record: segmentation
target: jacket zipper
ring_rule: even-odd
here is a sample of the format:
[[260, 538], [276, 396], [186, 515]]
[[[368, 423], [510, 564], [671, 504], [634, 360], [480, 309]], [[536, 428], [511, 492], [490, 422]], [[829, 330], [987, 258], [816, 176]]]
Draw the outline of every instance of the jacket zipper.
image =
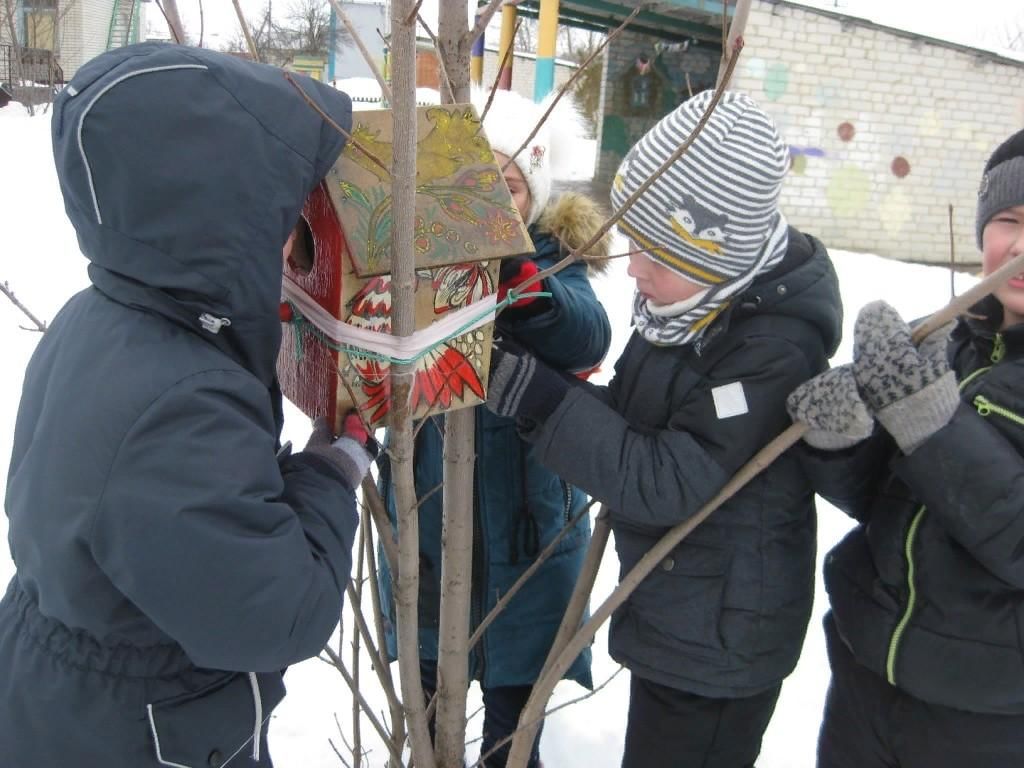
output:
[[564, 503], [564, 524], [567, 526], [571, 519], [572, 505], [572, 490], [570, 485], [562, 479], [561, 483], [563, 491]]
[[886, 665], [886, 676], [889, 683], [895, 686], [895, 665], [897, 652], [901, 638], [910, 620], [916, 601], [916, 587], [914, 581], [915, 566], [913, 556], [913, 547], [918, 529], [927, 509], [922, 505], [915, 514], [908, 531], [904, 546], [904, 552], [907, 564], [908, 599], [906, 608], [890, 639]]
[[980, 416], [987, 417], [994, 414], [1007, 419], [1021, 426], [1024, 426], [1024, 417], [1023, 417], [1012, 411], [996, 404], [981, 395], [977, 395], [972, 402]]
[[[908, 530], [904, 545], [904, 553], [907, 565], [907, 575], [908, 597], [906, 608], [890, 639], [886, 664], [886, 676], [889, 683], [895, 686], [895, 664], [901, 638], [909, 623], [916, 604], [915, 565], [913, 554], [913, 548], [917, 533], [926, 513], [926, 508], [923, 504], [917, 511]], [[974, 398], [975, 406], [983, 417], [991, 413], [997, 413], [1024, 426], [1024, 418], [991, 403], [980, 395]], [[990, 359], [993, 365], [1001, 361], [1005, 354], [1005, 344], [1001, 334], [997, 333], [994, 338], [993, 349], [990, 355]], [[960, 392], [972, 381], [990, 370], [993, 366], [985, 366], [974, 371], [960, 382], [959, 387]]]

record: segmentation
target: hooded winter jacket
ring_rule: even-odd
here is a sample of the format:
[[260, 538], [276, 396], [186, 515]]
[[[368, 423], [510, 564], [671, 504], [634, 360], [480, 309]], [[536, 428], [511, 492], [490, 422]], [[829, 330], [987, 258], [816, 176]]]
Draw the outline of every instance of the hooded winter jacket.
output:
[[[6, 768], [145, 766], [268, 765], [264, 725], [284, 693], [282, 669], [319, 652], [339, 620], [356, 520], [352, 490], [329, 464], [305, 453], [277, 457], [282, 408], [274, 374], [278, 345], [282, 247], [305, 199], [337, 157], [344, 142], [275, 69], [204, 50], [148, 43], [104, 54], [83, 66], [55, 101], [52, 122], [54, 156], [67, 211], [89, 263], [91, 286], [70, 299], [42, 338], [28, 366], [14, 436], [5, 502], [15, 574], [0, 605], [0, 760]], [[343, 127], [351, 124], [349, 97], [303, 78], [296, 80]]]
[[825, 558], [825, 579], [837, 628], [857, 661], [908, 693], [924, 701], [971, 712], [1024, 715], [1024, 465], [1024, 324], [1001, 331], [1002, 307], [992, 296], [971, 309], [976, 318], [961, 319], [948, 345], [948, 357], [960, 383], [962, 404], [949, 423], [906, 456], [883, 430], [850, 451], [830, 454], [807, 450], [806, 462], [817, 491], [861, 522]]
[[[757, 278], [708, 329], [701, 345], [655, 346], [635, 332], [615, 365], [615, 376], [607, 388], [572, 388], [548, 420], [526, 432], [541, 463], [607, 504], [623, 577], [675, 525], [693, 516], [761, 448], [790, 425], [784, 398], [800, 383], [825, 368], [841, 334], [841, 306], [836, 275], [822, 244], [790, 228], [787, 254], [772, 271]], [[701, 696], [723, 698], [749, 697], [777, 685], [796, 665], [812, 606], [816, 526], [813, 493], [793, 451], [784, 454], [697, 527], [643, 581], [611, 618], [609, 653], [640, 678]]]
[[[480, 406], [475, 417], [474, 524], [471, 630], [475, 628], [546, 547], [586, 505], [586, 496], [537, 462], [532, 449], [519, 437], [514, 420], [499, 417]], [[579, 573], [590, 536], [589, 516], [584, 515], [490, 626], [470, 654], [470, 674], [486, 687], [533, 685], [551, 645]], [[609, 241], [606, 237], [595, 246], [587, 263], [577, 262], [544, 281], [543, 289], [553, 294], [547, 310], [518, 320], [511, 311], [498, 316], [499, 329], [533, 348], [545, 361], [560, 370], [577, 374], [595, 368], [607, 353], [611, 336], [609, 321], [588, 280], [588, 268], [603, 270]], [[421, 657], [437, 660], [440, 595], [442, 513], [441, 494], [434, 492], [443, 476], [443, 417], [435, 417], [419, 431], [415, 448], [414, 471], [417, 498], [424, 499], [420, 507], [420, 561], [419, 636]], [[605, 221], [596, 204], [585, 196], [568, 192], [551, 203], [530, 230], [536, 250], [535, 261], [540, 270], [554, 264], [571, 249], [584, 245]], [[391, 656], [396, 657], [395, 609], [390, 575], [385, 568], [380, 580]], [[591, 686], [589, 648], [577, 658], [565, 677]], [[387, 466], [381, 474], [382, 487], [393, 521], [396, 514]]]

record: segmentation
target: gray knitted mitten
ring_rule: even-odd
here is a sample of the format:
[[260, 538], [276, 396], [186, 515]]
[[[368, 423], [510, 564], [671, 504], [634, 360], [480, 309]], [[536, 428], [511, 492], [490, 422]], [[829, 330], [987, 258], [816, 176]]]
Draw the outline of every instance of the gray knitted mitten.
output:
[[354, 490], [359, 486], [373, 459], [373, 455], [367, 448], [368, 437], [363, 429], [346, 431], [339, 437], [334, 439], [330, 425], [324, 417], [315, 419], [313, 431], [304, 449], [305, 452], [315, 454], [332, 465], [342, 474], [350, 488]]
[[794, 422], [803, 422], [809, 427], [803, 438], [809, 445], [820, 450], [833, 451], [847, 449], [872, 435], [874, 420], [858, 391], [851, 363], [826, 371], [805, 382], [792, 392], [787, 399], [787, 411]]
[[959, 403], [958, 385], [944, 354], [948, 329], [938, 330], [920, 350], [912, 342], [910, 328], [892, 306], [880, 301], [865, 305], [857, 318], [854, 334], [854, 372], [859, 390], [868, 406], [882, 425], [893, 437], [903, 452], [908, 454], [950, 421]]

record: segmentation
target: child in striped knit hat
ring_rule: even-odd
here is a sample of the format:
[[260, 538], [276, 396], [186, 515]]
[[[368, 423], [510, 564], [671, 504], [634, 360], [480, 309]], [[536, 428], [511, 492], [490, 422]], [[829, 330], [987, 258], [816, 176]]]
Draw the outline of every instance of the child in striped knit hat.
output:
[[[494, 349], [487, 407], [517, 418], [521, 433], [540, 462], [607, 505], [623, 576], [673, 527], [693, 516], [761, 448], [790, 424], [784, 404], [791, 389], [826, 368], [841, 336], [841, 307], [836, 276], [822, 243], [789, 227], [778, 208], [779, 191], [788, 167], [788, 152], [771, 119], [748, 97], [726, 92], [689, 149], [660, 175], [625, 214], [619, 228], [632, 241], [629, 273], [636, 281], [633, 309], [634, 329], [607, 388], [577, 384], [547, 368], [527, 350]], [[753, 765], [784, 679], [796, 665], [812, 605], [815, 555], [814, 497], [795, 455], [787, 453], [729, 500], [662, 560], [611, 618], [610, 654], [632, 672], [629, 713], [622, 766], [629, 768], [737, 768]], [[627, 154], [614, 181], [612, 201], [619, 208], [694, 132], [713, 95], [710, 90], [688, 100], [654, 126]]]

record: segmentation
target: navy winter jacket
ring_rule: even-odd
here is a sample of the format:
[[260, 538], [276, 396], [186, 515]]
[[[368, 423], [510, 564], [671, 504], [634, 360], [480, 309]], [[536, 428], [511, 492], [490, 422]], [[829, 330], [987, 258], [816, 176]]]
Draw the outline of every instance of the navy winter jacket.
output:
[[806, 461], [817, 491], [861, 522], [825, 558], [825, 579], [836, 627], [858, 662], [918, 699], [967, 712], [1024, 715], [1024, 471], [1024, 324], [999, 331], [1003, 308], [993, 296], [972, 307], [972, 316], [959, 322], [948, 347], [948, 357], [960, 383], [962, 403], [949, 423], [905, 456], [884, 430], [849, 451], [829, 454], [806, 449]]
[[[798, 384], [824, 369], [840, 338], [841, 306], [836, 275], [821, 243], [790, 228], [787, 256], [770, 272], [757, 278], [707, 330], [701, 346], [657, 346], [635, 332], [615, 365], [615, 375], [607, 388], [573, 388], [546, 422], [526, 431], [540, 462], [607, 504], [623, 576], [672, 528], [695, 515], [755, 453], [789, 425], [784, 399]], [[778, 684], [796, 665], [811, 610], [814, 583], [815, 513], [812, 490], [793, 452], [787, 452], [698, 526], [641, 583], [611, 619], [609, 653], [638, 677], [697, 695], [716, 698], [749, 697]]]
[[[265, 723], [284, 693], [282, 669], [319, 652], [338, 621], [356, 522], [353, 492], [327, 463], [305, 454], [277, 458], [281, 410], [274, 374], [278, 344], [282, 246], [306, 198], [338, 156], [344, 142], [275, 69], [209, 51], [148, 43], [103, 54], [82, 67], [55, 102], [52, 123], [54, 156], [67, 211], [89, 263], [91, 286], [70, 299], [42, 338], [28, 366], [15, 431], [5, 502], [15, 574], [0, 605], [0, 761], [7, 768], [144, 766], [271, 765], [265, 749]], [[342, 125], [351, 124], [349, 97], [300, 77], [301, 86]]]

